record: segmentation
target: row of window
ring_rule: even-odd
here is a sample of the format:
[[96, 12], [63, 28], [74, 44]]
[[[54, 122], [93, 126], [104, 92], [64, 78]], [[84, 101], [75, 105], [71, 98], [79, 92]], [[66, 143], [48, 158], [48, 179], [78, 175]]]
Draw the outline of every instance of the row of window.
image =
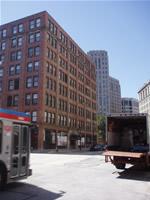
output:
[[39, 77], [37, 76], [30, 76], [32, 77], [27, 77], [26, 82], [26, 88], [38, 87], [39, 83]]
[[[30, 58], [34, 56], [39, 56], [40, 54], [40, 47], [38, 46], [36, 47], [34, 47], [28, 48], [28, 57]], [[14, 52], [13, 53], [12, 51], [10, 57], [11, 61], [15, 61], [23, 59], [22, 58], [22, 51], [20, 50]]]
[[[12, 48], [21, 47], [23, 44], [23, 37], [21, 36], [16, 37], [12, 38], [11, 42], [11, 46]], [[29, 43], [31, 44], [35, 42], [39, 42], [40, 40], [40, 32], [35, 32], [37, 33], [31, 33], [29, 36]], [[6, 48], [6, 41], [4, 41], [0, 43], [0, 50], [5, 50]]]
[[68, 108], [67, 107], [67, 101], [63, 100], [64, 99], [59, 99], [58, 102], [59, 110], [66, 112], [67, 112]]
[[31, 44], [35, 42], [39, 42], [40, 40], [40, 32], [34, 32], [36, 33], [31, 33], [29, 36], [29, 43]]
[[28, 48], [28, 57], [30, 57], [30, 58], [34, 56], [39, 56], [40, 54], [40, 47], [38, 46], [36, 47], [34, 47]]
[[69, 112], [73, 114], [77, 114], [77, 106], [72, 104], [69, 104]]
[[70, 86], [74, 88], [78, 87], [77, 86], [77, 84], [76, 80], [75, 80], [70, 77]]
[[[9, 75], [11, 76], [15, 75], [19, 75], [21, 72], [21, 65], [19, 64], [15, 64], [17, 65], [11, 65], [9, 68]], [[39, 61], [33, 61], [35, 62], [31, 62], [27, 64], [27, 71], [30, 72], [34, 71], [38, 71], [39, 67]], [[4, 71], [3, 67], [0, 67], [0, 77], [3, 77]]]
[[46, 64], [47, 72], [52, 75], [55, 76], [56, 76], [56, 66], [53, 65], [48, 62]]
[[68, 82], [68, 77], [66, 73], [65, 73], [61, 70], [59, 70], [59, 80], [61, 80], [66, 83]]
[[59, 84], [59, 94], [66, 97], [68, 96], [68, 91], [67, 87], [62, 84]]
[[56, 91], [56, 81], [47, 77], [46, 80], [46, 88], [52, 90], [52, 91]]
[[33, 94], [29, 93], [25, 95], [25, 105], [37, 105], [38, 104], [38, 100], [39, 98], [38, 93], [31, 93]]
[[55, 62], [57, 62], [57, 54], [53, 51], [51, 49], [47, 48], [47, 57], [51, 60]]
[[[34, 105], [38, 104], [38, 94], [36, 93], [32, 93], [34, 94], [26, 94], [25, 97], [25, 105], [32, 105], [30, 104]], [[18, 106], [19, 104], [19, 95], [14, 95], [12, 96], [8, 96], [7, 99], [7, 106], [9, 107], [14, 106]]]
[[45, 115], [44, 120], [45, 122], [51, 124], [55, 124], [55, 113], [53, 113], [45, 111]]
[[27, 65], [27, 72], [29, 72], [38, 71], [39, 69], [40, 62], [38, 61], [32, 61], [34, 62], [29, 62]]
[[56, 106], [56, 97], [52, 95], [49, 95], [47, 92], [45, 95], [45, 105], [49, 106], [50, 107], [55, 108]]
[[[39, 83], [38, 84], [39, 78], [38, 76], [34, 76], [32, 77], [27, 77], [26, 82], [26, 88], [37, 87], [38, 87]], [[15, 78], [17, 79], [9, 80], [8, 83], [8, 90], [10, 91], [14, 90], [18, 90], [19, 88], [19, 78]]]
[[47, 34], [47, 40], [52, 47], [56, 49], [57, 49], [57, 39], [54, 38], [56, 37], [54, 37], [48, 33]]
[[[30, 20], [29, 24], [29, 28], [30, 30], [36, 28], [40, 27], [41, 25], [41, 19], [40, 18], [36, 18], [38, 19]], [[15, 34], [24, 32], [24, 26], [22, 23], [17, 25], [12, 26], [12, 33]], [[7, 31], [8, 30], [4, 29], [0, 31], [0, 36], [1, 38], [5, 38], [7, 35]]]

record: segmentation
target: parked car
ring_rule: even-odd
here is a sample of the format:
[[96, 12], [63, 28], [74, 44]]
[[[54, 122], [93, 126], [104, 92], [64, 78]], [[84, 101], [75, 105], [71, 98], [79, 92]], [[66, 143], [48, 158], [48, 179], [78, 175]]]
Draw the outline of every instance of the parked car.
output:
[[92, 146], [91, 145], [90, 151], [101, 151], [105, 150], [105, 145], [103, 144], [96, 144]]

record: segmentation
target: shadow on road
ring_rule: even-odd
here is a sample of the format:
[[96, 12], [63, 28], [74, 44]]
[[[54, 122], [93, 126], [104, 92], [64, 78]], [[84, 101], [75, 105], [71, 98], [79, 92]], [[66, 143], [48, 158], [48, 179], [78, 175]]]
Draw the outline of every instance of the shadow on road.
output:
[[62, 197], [65, 192], [63, 191], [58, 192], [60, 193], [55, 193], [44, 189], [30, 184], [22, 183], [18, 182], [16, 183], [12, 183], [7, 185], [6, 190], [2, 192], [0, 192], [0, 200], [29, 200], [27, 199], [34, 200], [55, 200], [61, 197]]
[[141, 181], [145, 181], [150, 182], [150, 170], [141, 169], [137, 169], [133, 166], [121, 172], [118, 172], [119, 174], [120, 175], [116, 178], [125, 179], [134, 180]]
[[94, 152], [90, 151], [60, 151], [56, 152], [54, 151], [50, 151], [48, 152], [31, 152], [34, 154], [53, 154], [60, 155], [58, 154], [65, 155], [94, 155], [92, 156], [97, 155], [103, 155], [103, 152], [101, 151], [92, 151]]

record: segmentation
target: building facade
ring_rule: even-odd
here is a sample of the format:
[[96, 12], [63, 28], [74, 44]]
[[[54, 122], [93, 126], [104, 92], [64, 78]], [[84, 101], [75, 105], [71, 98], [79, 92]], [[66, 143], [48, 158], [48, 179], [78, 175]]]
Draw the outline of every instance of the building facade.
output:
[[49, 14], [45, 11], [0, 26], [0, 107], [26, 112], [31, 114], [32, 121], [31, 136], [31, 144], [33, 149], [68, 148], [77, 148], [78, 145], [85, 147], [91, 145], [95, 139], [96, 135], [96, 83], [95, 66], [83, 51]]
[[139, 99], [139, 112], [142, 113], [146, 113], [150, 114], [150, 81], [149, 81], [138, 91]]
[[129, 98], [125, 97], [126, 98], [122, 98], [122, 112], [125, 113], [133, 113], [134, 114], [139, 113], [139, 103], [137, 99], [133, 98]]
[[119, 80], [118, 80], [114, 78], [109, 76], [109, 89], [110, 93], [109, 91], [110, 99], [110, 113], [120, 113], [122, 112], [121, 105], [121, 90]]
[[106, 51], [100, 50], [92, 50], [94, 51], [90, 51], [87, 53], [94, 63], [95, 63], [96, 67], [96, 87], [97, 105], [97, 114], [101, 114], [104, 115], [110, 113], [110, 103], [109, 86], [109, 68], [108, 55]]

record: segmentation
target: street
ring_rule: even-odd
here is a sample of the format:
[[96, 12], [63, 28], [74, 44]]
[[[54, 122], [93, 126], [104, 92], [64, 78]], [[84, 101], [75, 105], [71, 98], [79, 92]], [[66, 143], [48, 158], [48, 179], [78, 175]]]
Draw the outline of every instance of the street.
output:
[[9, 184], [6, 191], [0, 193], [0, 200], [53, 200], [57, 199], [64, 200], [120, 200], [122, 199], [129, 200], [137, 199], [135, 200], [146, 200], [150, 199], [150, 172], [146, 171], [138, 170], [134, 170], [131, 168], [129, 168], [124, 171], [116, 169], [112, 164], [104, 162], [104, 157], [100, 153], [96, 153], [86, 152], [87, 153], [51, 154], [31, 154], [31, 167], [33, 170], [33, 175], [27, 179], [16, 183]]

